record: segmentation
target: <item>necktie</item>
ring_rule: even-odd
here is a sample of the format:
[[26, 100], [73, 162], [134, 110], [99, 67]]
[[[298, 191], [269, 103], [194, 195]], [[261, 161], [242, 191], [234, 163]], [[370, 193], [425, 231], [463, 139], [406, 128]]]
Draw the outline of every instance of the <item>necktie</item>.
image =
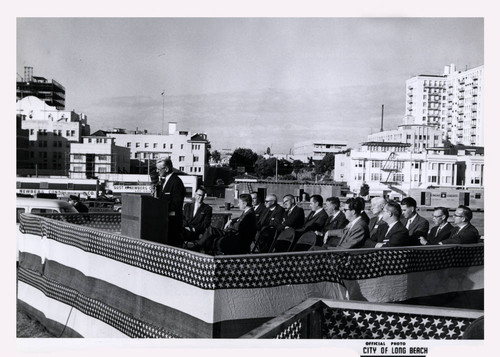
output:
[[408, 230], [410, 226], [412, 221], [410, 218], [407, 222], [406, 227]]

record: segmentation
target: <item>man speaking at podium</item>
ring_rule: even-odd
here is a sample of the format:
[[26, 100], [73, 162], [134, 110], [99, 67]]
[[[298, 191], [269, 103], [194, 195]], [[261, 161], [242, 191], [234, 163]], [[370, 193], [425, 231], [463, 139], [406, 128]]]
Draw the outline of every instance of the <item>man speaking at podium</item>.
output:
[[178, 247], [181, 247], [182, 243], [183, 217], [183, 204], [186, 191], [183, 182], [173, 170], [172, 162], [169, 158], [163, 157], [158, 159], [156, 164], [158, 175], [158, 182], [154, 187], [153, 193], [154, 197], [161, 199], [170, 193], [170, 200], [168, 204], [168, 244]]

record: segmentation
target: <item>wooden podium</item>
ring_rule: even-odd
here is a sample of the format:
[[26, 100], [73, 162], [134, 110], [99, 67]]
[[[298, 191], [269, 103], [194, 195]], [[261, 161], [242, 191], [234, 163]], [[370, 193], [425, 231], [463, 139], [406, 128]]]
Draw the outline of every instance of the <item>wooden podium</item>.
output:
[[168, 244], [168, 204], [170, 200], [170, 194], [161, 199], [155, 198], [148, 194], [122, 194], [121, 229], [121, 234], [127, 236], [156, 242], [164, 244]]

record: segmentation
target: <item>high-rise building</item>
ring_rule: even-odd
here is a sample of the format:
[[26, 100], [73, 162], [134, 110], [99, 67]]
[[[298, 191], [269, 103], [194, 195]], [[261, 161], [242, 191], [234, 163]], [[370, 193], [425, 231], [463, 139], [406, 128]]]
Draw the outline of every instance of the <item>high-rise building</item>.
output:
[[483, 127], [483, 66], [474, 68], [464, 71], [458, 71], [454, 64], [445, 67], [442, 75], [419, 75], [406, 80], [406, 114], [403, 124], [415, 124], [432, 125], [444, 131], [445, 137], [453, 144], [459, 144], [475, 146], [484, 146]]
[[49, 105], [59, 110], [65, 110], [65, 88], [59, 83], [54, 80], [50, 81], [43, 77], [37, 76], [33, 76], [33, 67], [24, 67], [24, 77], [20, 78], [16, 83], [16, 94], [17, 100], [30, 96], [34, 96], [42, 100]]

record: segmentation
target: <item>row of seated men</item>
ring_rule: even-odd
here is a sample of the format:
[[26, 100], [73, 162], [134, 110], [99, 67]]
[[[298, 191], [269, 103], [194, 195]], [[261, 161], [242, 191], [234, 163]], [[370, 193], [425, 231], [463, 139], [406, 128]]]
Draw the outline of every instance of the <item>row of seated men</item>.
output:
[[433, 214], [434, 227], [429, 231], [429, 222], [417, 213], [416, 201], [410, 197], [403, 199], [400, 204], [380, 197], [372, 199], [371, 210], [374, 216], [370, 219], [364, 210], [365, 202], [363, 198], [352, 198], [343, 203], [336, 197], [327, 198], [324, 203], [321, 195], [312, 195], [310, 199], [311, 211], [306, 219], [303, 209], [297, 205], [293, 195], [284, 195], [282, 208], [278, 203], [277, 197], [273, 194], [267, 195], [264, 203], [260, 202], [256, 193], [239, 195], [238, 206], [242, 212], [241, 216], [228, 221], [223, 229], [211, 226], [212, 208], [203, 202], [204, 190], [198, 189], [193, 203], [184, 206], [184, 248], [216, 255], [335, 249], [374, 248], [445, 244], [469, 244], [479, 242], [480, 236], [477, 230], [470, 222], [472, 218], [472, 212], [467, 206], [459, 206], [454, 213], [454, 227], [448, 222], [449, 212], [444, 206], [435, 208]]

